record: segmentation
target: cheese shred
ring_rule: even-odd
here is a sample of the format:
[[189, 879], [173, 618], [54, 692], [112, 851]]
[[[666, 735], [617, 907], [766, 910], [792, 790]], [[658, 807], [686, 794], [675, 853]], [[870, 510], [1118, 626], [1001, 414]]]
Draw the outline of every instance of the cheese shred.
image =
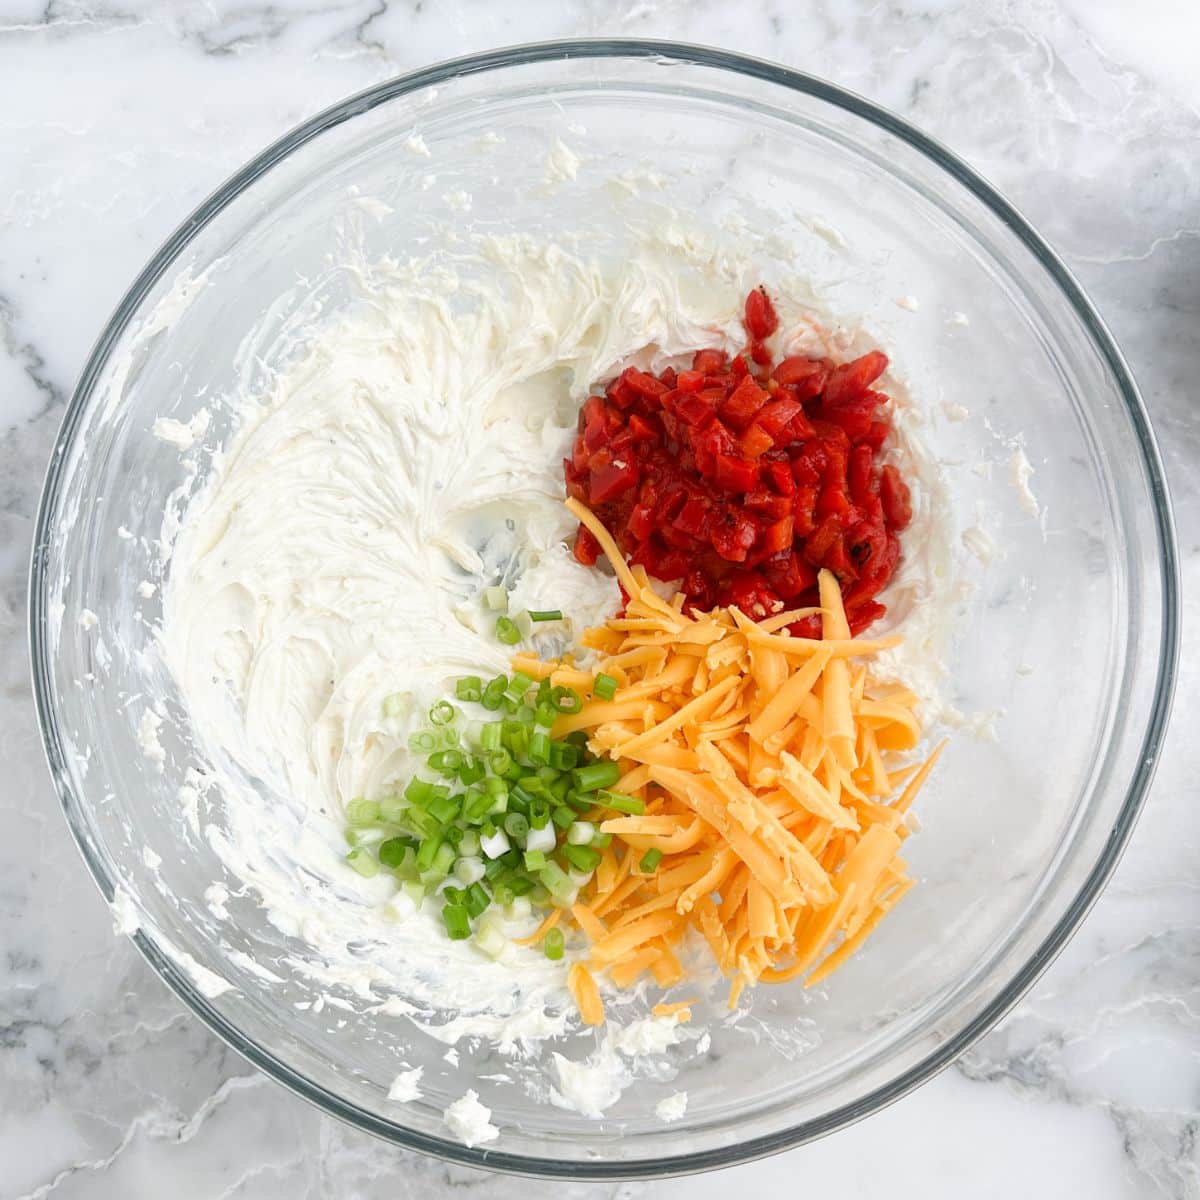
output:
[[[807, 986], [825, 979], [853, 955], [913, 884], [899, 853], [910, 830], [904, 817], [944, 748], [940, 745], [916, 765], [906, 758], [923, 737], [913, 692], [872, 676], [871, 659], [900, 639], [853, 639], [837, 581], [829, 570], [818, 575], [822, 639], [791, 638], [782, 617], [757, 624], [735, 608], [689, 614], [680, 594], [668, 602], [650, 588], [643, 569], [627, 565], [610, 534], [586, 507], [571, 499], [566, 506], [595, 535], [627, 597], [625, 611], [581, 639], [598, 653], [594, 669], [619, 680], [614, 698], [587, 698], [580, 712], [559, 719], [552, 736], [586, 730], [592, 753], [616, 760], [622, 771], [620, 790], [644, 801], [646, 816], [590, 814], [613, 840], [570, 915], [590, 947], [588, 960], [572, 965], [567, 983], [586, 1024], [605, 1020], [596, 974], [626, 989], [648, 972], [660, 986], [671, 986], [686, 975], [676, 952], [692, 930], [731, 982], [731, 1007], [747, 986], [807, 976]], [[579, 684], [582, 670], [573, 664], [539, 663], [524, 655], [513, 664], [532, 675]], [[653, 872], [637, 865], [650, 849], [660, 854]]]

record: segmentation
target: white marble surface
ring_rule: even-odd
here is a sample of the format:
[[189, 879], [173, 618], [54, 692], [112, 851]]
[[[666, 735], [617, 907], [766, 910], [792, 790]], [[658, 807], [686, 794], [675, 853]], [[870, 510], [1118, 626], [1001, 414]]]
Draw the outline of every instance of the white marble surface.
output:
[[335, 1124], [253, 1072], [191, 1018], [125, 942], [113, 940], [107, 913], [70, 842], [46, 776], [30, 698], [24, 633], [26, 568], [37, 489], [67, 395], [102, 322], [145, 259], [191, 207], [246, 158], [306, 115], [367, 84], [454, 53], [573, 33], [673, 37], [741, 49], [826, 75], [899, 110], [965, 155], [1019, 204], [1079, 272], [1131, 360], [1156, 422], [1175, 493], [1186, 586], [1200, 564], [1200, 422], [1194, 413], [1200, 360], [1200, 76], [1194, 63], [1200, 16], [1166, 27], [1194, 5], [1175, 0], [809, 2], [800, 0], [282, 0], [161, 0], [0, 0], [0, 779], [0, 1199], [138, 1197], [422, 1197], [460, 1192], [476, 1197], [706, 1197], [749, 1188], [772, 1197], [811, 1187], [841, 1197], [1180, 1197], [1200, 1195], [1200, 832], [1189, 723], [1200, 688], [1200, 670], [1186, 643], [1175, 729], [1146, 813], [1115, 879], [1072, 944], [1013, 1016], [953, 1069], [883, 1114], [814, 1146], [721, 1175], [649, 1185], [542, 1185], [475, 1173], [395, 1151]]

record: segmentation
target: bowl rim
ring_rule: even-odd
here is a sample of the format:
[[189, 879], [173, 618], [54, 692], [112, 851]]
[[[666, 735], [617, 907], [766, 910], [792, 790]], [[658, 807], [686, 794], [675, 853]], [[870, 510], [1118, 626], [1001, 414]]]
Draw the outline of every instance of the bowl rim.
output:
[[709, 68], [757, 79], [819, 99], [897, 137], [967, 189], [1024, 244], [1065, 297], [1118, 386], [1136, 436], [1153, 501], [1156, 541], [1163, 593], [1155, 692], [1137, 766], [1116, 821], [1097, 861], [1050, 933], [998, 994], [956, 1035], [906, 1071], [857, 1100], [782, 1131], [719, 1148], [629, 1161], [565, 1161], [465, 1145], [390, 1122], [340, 1097], [286, 1065], [227, 1020], [141, 931], [131, 938], [154, 970], [205, 1025], [255, 1067], [326, 1113], [402, 1148], [419, 1150], [463, 1165], [529, 1176], [583, 1180], [616, 1180], [675, 1176], [728, 1167], [790, 1149], [854, 1123], [896, 1101], [940, 1072], [987, 1032], [1014, 1006], [1061, 950], [1087, 914], [1118, 863], [1143, 806], [1156, 769], [1172, 703], [1180, 643], [1179, 568], [1172, 508], [1160, 454], [1143, 401], [1128, 365], [1096, 309], [1059, 256], [1010, 202], [955, 153], [886, 108], [821, 78], [762, 59], [702, 45], [664, 40], [589, 38], [528, 43], [450, 59], [384, 81], [332, 105], [283, 135], [223, 182], [170, 235], [131, 284], [96, 341], [70, 399], [54, 445], [37, 510], [29, 576], [28, 621], [35, 707], [51, 776], [77, 847], [105, 899], [111, 903], [116, 884], [86, 835], [71, 781], [52, 697], [46, 623], [49, 584], [48, 549], [69, 449], [110, 354], [153, 286], [203, 228], [262, 175], [322, 133], [394, 99], [453, 78], [557, 60], [659, 60]]

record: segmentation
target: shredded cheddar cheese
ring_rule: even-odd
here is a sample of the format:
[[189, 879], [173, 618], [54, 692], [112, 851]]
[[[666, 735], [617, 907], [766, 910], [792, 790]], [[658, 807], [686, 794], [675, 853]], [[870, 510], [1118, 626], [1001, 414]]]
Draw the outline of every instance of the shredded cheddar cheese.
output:
[[[853, 955], [913, 883], [899, 854], [909, 830], [904, 817], [942, 750], [941, 745], [918, 767], [902, 759], [923, 737], [912, 691], [871, 676], [870, 659], [900, 638], [852, 639], [836, 578], [826, 570], [818, 576], [822, 639], [790, 637], [785, 626], [815, 610], [778, 614], [758, 624], [734, 608], [689, 615], [680, 594], [668, 602], [652, 590], [642, 568], [628, 565], [607, 530], [585, 507], [572, 499], [567, 506], [596, 537], [628, 598], [624, 613], [582, 637], [599, 655], [596, 668], [619, 681], [612, 700], [586, 699], [580, 712], [559, 718], [553, 737], [584, 729], [592, 752], [618, 761], [622, 774], [617, 790], [644, 800], [644, 816], [588, 814], [613, 839], [570, 915], [590, 946], [589, 961], [572, 966], [567, 983], [587, 1024], [605, 1019], [594, 974], [604, 972], [617, 987], [629, 988], [647, 971], [665, 988], [685, 977], [676, 951], [690, 930], [700, 935], [731, 982], [730, 1007], [746, 986], [807, 976], [807, 986], [823, 980]], [[545, 663], [521, 654], [513, 668], [590, 691], [592, 675], [572, 663]], [[655, 870], [643, 873], [638, 863], [651, 849], [662, 853]]]

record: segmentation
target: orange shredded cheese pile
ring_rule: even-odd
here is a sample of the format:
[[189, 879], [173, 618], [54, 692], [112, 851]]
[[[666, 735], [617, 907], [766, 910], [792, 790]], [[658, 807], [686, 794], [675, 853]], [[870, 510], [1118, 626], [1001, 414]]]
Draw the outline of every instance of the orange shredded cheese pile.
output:
[[[623, 774], [612, 790], [644, 800], [644, 815], [615, 815], [599, 806], [584, 817], [614, 837], [570, 915], [590, 944], [589, 958], [572, 966], [567, 983], [587, 1024], [604, 1020], [596, 973], [627, 989], [647, 972], [664, 988], [685, 978], [678, 950], [689, 929], [699, 932], [731, 983], [730, 1008], [746, 985], [781, 982], [807, 974], [806, 985], [815, 984], [845, 963], [914, 883], [899, 852], [909, 832], [904, 817], [942, 750], [940, 745], [919, 767], [905, 761], [923, 737], [913, 691], [872, 677], [870, 658], [901, 640], [851, 638], [836, 577], [820, 572], [822, 639], [788, 637], [785, 626], [814, 610], [784, 612], [757, 624], [734, 608], [686, 614], [682, 594], [667, 602], [652, 590], [642, 569], [628, 565], [606, 529], [582, 504], [567, 504], [596, 537], [628, 598], [624, 614], [584, 633], [583, 643], [600, 654], [597, 669], [618, 680], [618, 691], [610, 701], [591, 697], [592, 672], [520, 655], [513, 668], [579, 689], [588, 697], [579, 713], [558, 718], [553, 737], [585, 729], [592, 752], [617, 760]], [[639, 864], [648, 849], [662, 852], [656, 870], [643, 873]]]

